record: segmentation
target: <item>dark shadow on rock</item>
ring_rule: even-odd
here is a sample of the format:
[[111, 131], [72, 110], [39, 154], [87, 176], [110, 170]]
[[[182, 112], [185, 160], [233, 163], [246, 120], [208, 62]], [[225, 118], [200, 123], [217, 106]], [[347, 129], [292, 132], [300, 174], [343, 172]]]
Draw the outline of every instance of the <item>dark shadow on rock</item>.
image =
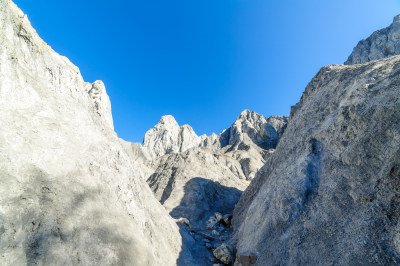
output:
[[[231, 214], [241, 195], [242, 191], [232, 187], [227, 187], [222, 185], [218, 182], [199, 177], [195, 177], [188, 181], [184, 188], [184, 196], [181, 201], [179, 206], [173, 209], [169, 214], [174, 218], [178, 218], [183, 217], [189, 219], [191, 225], [191, 229], [182, 224], [178, 224], [182, 238], [182, 250], [177, 261], [177, 265], [212, 265], [212, 254], [211, 250], [207, 250], [203, 242], [194, 238], [197, 231], [205, 230], [205, 221], [216, 212], [224, 214]], [[195, 261], [189, 261], [191, 257]]]

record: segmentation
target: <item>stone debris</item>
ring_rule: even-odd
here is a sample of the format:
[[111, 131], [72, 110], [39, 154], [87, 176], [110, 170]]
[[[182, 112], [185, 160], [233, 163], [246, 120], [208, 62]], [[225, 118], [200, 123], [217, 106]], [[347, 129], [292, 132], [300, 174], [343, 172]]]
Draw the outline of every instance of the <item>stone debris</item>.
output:
[[214, 241], [215, 239], [215, 238], [205, 233], [201, 232], [200, 232], [197, 234], [204, 238], [210, 241]]
[[213, 237], [214, 236], [219, 236], [220, 234], [218, 231], [214, 230], [212, 232]]
[[214, 215], [218, 223], [220, 222], [223, 217], [224, 216], [220, 213], [218, 212], [217, 211]]
[[206, 225], [206, 229], [209, 230], [213, 230], [217, 227], [218, 221], [214, 216], [212, 216], [207, 220]]
[[190, 227], [190, 221], [186, 218], [182, 217], [178, 219], [177, 222], [184, 224], [189, 227]]
[[234, 251], [233, 247], [227, 244], [224, 243], [221, 245], [213, 251], [213, 254], [215, 258], [226, 265], [230, 265], [234, 260]]
[[231, 224], [232, 214], [228, 214], [224, 215], [221, 222], [224, 226], [229, 227], [230, 227]]

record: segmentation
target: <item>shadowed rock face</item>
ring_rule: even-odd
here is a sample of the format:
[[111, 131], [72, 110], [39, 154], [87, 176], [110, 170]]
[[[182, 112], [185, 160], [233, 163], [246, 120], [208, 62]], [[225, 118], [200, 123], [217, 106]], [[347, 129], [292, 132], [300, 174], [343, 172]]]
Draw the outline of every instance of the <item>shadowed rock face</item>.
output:
[[[211, 212], [231, 212], [239, 198], [242, 190], [246, 188], [247, 182], [237, 177], [234, 172], [225, 165], [221, 163], [217, 156], [210, 153], [206, 150], [202, 148], [194, 148], [182, 153], [165, 156], [161, 159], [155, 172], [150, 177], [147, 182], [157, 198], [171, 214], [175, 218], [185, 217], [189, 219], [192, 224], [200, 222]], [[233, 188], [237, 193], [228, 192], [227, 188]]]
[[99, 81], [92, 84], [83, 81], [78, 69], [66, 58], [59, 55], [40, 39], [24, 14], [10, 1], [0, 0], [0, 128], [0, 265], [174, 265], [181, 251], [181, 238], [178, 227], [154, 196], [142, 178], [137, 166], [124, 150], [112, 128], [111, 107], [103, 84]]
[[293, 110], [289, 124], [275, 151], [253, 180], [242, 196], [234, 211], [234, 221], [238, 252], [252, 252], [257, 254], [257, 265], [298, 264], [327, 265], [336, 264], [340, 265], [359, 264], [363, 265], [376, 264], [384, 265], [400, 263], [400, 163], [400, 55], [389, 58], [360, 65], [348, 66], [336, 65], [324, 67], [308, 85], [299, 103]]
[[374, 60], [376, 60], [400, 54], [400, 14], [394, 18], [394, 19], [392, 24], [388, 27], [377, 31], [372, 34], [369, 38], [361, 40], [354, 49], [352, 53], [344, 64], [348, 65], [365, 63]]

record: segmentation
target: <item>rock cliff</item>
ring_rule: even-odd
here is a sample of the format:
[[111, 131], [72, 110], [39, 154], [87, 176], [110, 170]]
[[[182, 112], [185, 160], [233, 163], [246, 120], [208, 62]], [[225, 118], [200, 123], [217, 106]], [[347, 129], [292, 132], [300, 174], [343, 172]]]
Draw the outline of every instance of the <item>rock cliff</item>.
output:
[[400, 14], [394, 18], [393, 23], [389, 27], [379, 30], [375, 32], [369, 37], [360, 41], [351, 54], [345, 64], [348, 65], [365, 63], [370, 61], [389, 57], [391, 56], [400, 54]]
[[[233, 218], [238, 256], [251, 252], [257, 256], [256, 265], [300, 264], [323, 265], [355, 265], [388, 265], [400, 263], [400, 163], [400, 128], [398, 123], [400, 116], [400, 56], [394, 56], [384, 59], [386, 54], [374, 54], [357, 62], [355, 52], [351, 57], [352, 63], [367, 61], [363, 64], [349, 65], [335, 65], [323, 67], [306, 88], [300, 101], [293, 109], [287, 128], [276, 149], [242, 195], [235, 209]], [[396, 26], [392, 26], [374, 34], [386, 34], [390, 37]], [[368, 54], [373, 50], [359, 51], [354, 51], [360, 54]], [[381, 59], [369, 63], [370, 59]], [[390, 41], [389, 45], [398, 46]]]
[[55, 53], [37, 34], [28, 21], [27, 16], [10, 1], [0, 0], [0, 110], [2, 114], [0, 120], [0, 265], [175, 265], [178, 258], [184, 251], [178, 226], [154, 197], [137, 166], [125, 151], [112, 128], [111, 106], [103, 84], [100, 80], [92, 84], [84, 82], [78, 68], [66, 58]]

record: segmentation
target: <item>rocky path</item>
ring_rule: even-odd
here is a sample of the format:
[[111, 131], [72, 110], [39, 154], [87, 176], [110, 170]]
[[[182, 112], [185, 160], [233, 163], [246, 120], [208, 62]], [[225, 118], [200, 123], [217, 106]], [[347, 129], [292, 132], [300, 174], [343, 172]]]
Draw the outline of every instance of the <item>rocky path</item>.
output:
[[[234, 251], [232, 246], [230, 243], [232, 232], [231, 224], [232, 214], [223, 214], [216, 212], [207, 217], [209, 218], [191, 225], [189, 220], [185, 218], [181, 218], [177, 220], [181, 229], [184, 245], [188, 245], [193, 255], [194, 261], [191, 262], [192, 265], [211, 265], [216, 264], [229, 265], [233, 263], [234, 259]], [[185, 259], [182, 257], [182, 265], [187, 265]]]

